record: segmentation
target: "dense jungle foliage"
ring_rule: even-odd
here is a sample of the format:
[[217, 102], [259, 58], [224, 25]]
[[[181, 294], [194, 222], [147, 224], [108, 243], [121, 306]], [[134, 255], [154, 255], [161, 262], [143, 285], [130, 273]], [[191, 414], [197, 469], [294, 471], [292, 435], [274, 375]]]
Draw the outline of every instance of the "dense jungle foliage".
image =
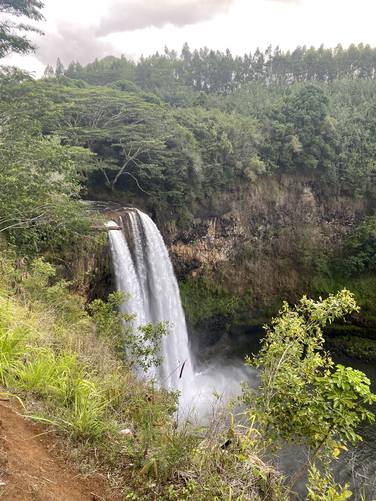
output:
[[165, 55], [154, 55], [135, 64], [124, 58], [109, 57], [83, 67], [73, 62], [65, 71], [60, 62], [56, 71], [47, 71], [45, 80], [32, 89], [26, 85], [18, 95], [23, 100], [30, 93], [41, 95], [61, 111], [61, 121], [47, 124], [47, 132], [60, 130], [69, 143], [88, 146], [99, 156], [104, 177], [101, 183], [113, 189], [150, 191], [164, 202], [190, 206], [193, 202], [239, 182], [255, 181], [258, 176], [277, 172], [316, 173], [324, 183], [336, 188], [337, 192], [348, 190], [360, 193], [372, 192], [375, 118], [375, 83], [376, 52], [368, 46], [351, 46], [347, 51], [338, 46], [335, 50], [298, 48], [292, 54], [269, 50], [240, 58], [205, 49], [191, 53], [186, 45], [180, 57], [166, 49]]
[[124, 191], [130, 198], [143, 197], [154, 212], [171, 210], [186, 223], [192, 218], [197, 206], [210, 199], [214, 205], [217, 194], [265, 177], [293, 173], [299, 176], [307, 175], [317, 180], [320, 191], [335, 196], [348, 193], [368, 199], [371, 216], [374, 200], [375, 141], [375, 80], [376, 52], [368, 46], [359, 45], [345, 50], [338, 46], [335, 50], [298, 48], [292, 53], [268, 50], [239, 58], [205, 49], [192, 52], [185, 46], [180, 57], [170, 51], [144, 59], [137, 64], [124, 58], [109, 57], [83, 67], [72, 62], [66, 70], [59, 61], [56, 70], [47, 67], [45, 79], [35, 81], [18, 73], [3, 76], [1, 86], [3, 113], [11, 114], [4, 103], [11, 102], [19, 117], [37, 124], [43, 138], [58, 137], [63, 145], [84, 148], [95, 154], [79, 170], [91, 195], [96, 193], [124, 199]]
[[[198, 215], [209, 218], [218, 215], [222, 197], [241, 190], [256, 189], [259, 184], [288, 177], [309, 186], [318, 202], [350, 199], [352, 204], [362, 206], [348, 223], [346, 234], [325, 248], [317, 247], [302, 230], [291, 243], [291, 255], [285, 266], [295, 266], [302, 278], [302, 287], [292, 299], [296, 299], [307, 288], [313, 293], [324, 293], [348, 285], [357, 292], [357, 299], [373, 319], [374, 296], [369, 292], [369, 282], [374, 272], [373, 232], [375, 201], [376, 112], [375, 49], [360, 45], [333, 49], [299, 47], [293, 52], [282, 53], [278, 48], [239, 57], [206, 49], [194, 52], [184, 45], [181, 55], [166, 49], [165, 54], [143, 58], [136, 63], [125, 58], [107, 57], [83, 67], [74, 61], [66, 69], [59, 60], [55, 68], [47, 67], [44, 78], [36, 81], [17, 71], [7, 70], [1, 78], [2, 119], [8, 121], [13, 115], [24, 122], [17, 144], [37, 138], [56, 155], [63, 153], [70, 167], [61, 169], [70, 184], [70, 204], [79, 195], [83, 198], [117, 201], [124, 205], [138, 205], [149, 211], [159, 224], [175, 221], [181, 235]], [[34, 235], [32, 243], [18, 231], [17, 238], [35, 251], [56, 244], [52, 234], [58, 210], [54, 204], [55, 216], [49, 211], [50, 227], [33, 224]], [[239, 301], [252, 309], [274, 314], [281, 299], [281, 291], [270, 292], [267, 307], [257, 298], [251, 302]], [[197, 287], [188, 277], [182, 285], [186, 306], [194, 317], [201, 314], [194, 306]], [[256, 242], [240, 245], [234, 266], [246, 266]], [[217, 300], [210, 291], [219, 288], [210, 284], [210, 276], [202, 280], [210, 285], [202, 292], [209, 300], [208, 312]], [[5, 224], [2, 231], [15, 239], [12, 229]], [[68, 186], [58, 181], [58, 190], [67, 192]], [[28, 215], [38, 222], [41, 212]], [[276, 259], [272, 250], [269, 259]], [[282, 292], [291, 296], [291, 289]], [[226, 298], [232, 291], [225, 290]]]

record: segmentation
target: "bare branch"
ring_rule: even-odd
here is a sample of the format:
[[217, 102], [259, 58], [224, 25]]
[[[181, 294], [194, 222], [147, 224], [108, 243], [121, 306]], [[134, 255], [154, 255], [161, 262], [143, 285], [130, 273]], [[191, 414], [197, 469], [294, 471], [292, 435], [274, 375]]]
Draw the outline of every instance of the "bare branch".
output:
[[142, 151], [142, 146], [139, 146], [136, 151], [132, 154], [131, 155], [132, 147], [130, 147], [129, 151], [126, 155], [127, 158], [123, 165], [118, 172], [115, 177], [111, 184], [111, 189], [114, 190], [116, 184], [121, 175], [123, 174], [126, 168], [133, 160], [137, 158], [137, 157]]

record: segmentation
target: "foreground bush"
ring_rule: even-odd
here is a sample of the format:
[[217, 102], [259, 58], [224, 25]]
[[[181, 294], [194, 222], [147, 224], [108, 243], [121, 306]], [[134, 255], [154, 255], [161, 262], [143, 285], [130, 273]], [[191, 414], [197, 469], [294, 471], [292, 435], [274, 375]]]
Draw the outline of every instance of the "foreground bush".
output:
[[353, 294], [344, 290], [323, 300], [315, 301], [304, 296], [293, 309], [285, 302], [279, 314], [266, 329], [266, 335], [259, 354], [252, 360], [248, 359], [247, 363], [260, 368], [260, 385], [256, 390], [245, 389], [243, 400], [248, 407], [249, 415], [265, 442], [269, 444], [270, 454], [278, 452], [287, 443], [303, 446], [307, 452], [307, 461], [289, 482], [293, 489], [298, 481], [309, 469], [308, 500], [344, 500], [352, 496], [347, 486], [336, 486], [331, 475], [330, 465], [349, 445], [362, 439], [358, 432], [359, 425], [364, 421], [374, 422], [375, 416], [370, 410], [370, 405], [376, 402], [376, 395], [371, 393], [369, 379], [361, 371], [335, 364], [324, 348], [323, 327], [358, 310]]

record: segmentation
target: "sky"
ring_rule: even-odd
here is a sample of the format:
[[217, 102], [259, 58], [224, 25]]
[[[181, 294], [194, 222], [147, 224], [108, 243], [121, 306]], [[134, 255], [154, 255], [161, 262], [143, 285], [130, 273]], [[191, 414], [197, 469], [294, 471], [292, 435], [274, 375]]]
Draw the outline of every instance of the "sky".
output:
[[107, 55], [122, 55], [136, 59], [141, 56], [163, 51], [165, 46], [179, 52], [186, 41], [192, 49], [206, 46], [212, 49], [224, 50], [228, 47], [235, 55], [252, 52], [258, 47], [265, 49], [268, 45], [279, 46], [284, 50], [293, 49], [298, 45], [335, 47], [340, 42], [345, 48], [352, 43], [362, 43], [376, 46], [376, 32], [374, 22], [376, 18], [376, 0], [62, 0], [45, 0], [44, 16], [46, 20], [38, 25], [46, 34], [34, 40], [38, 48], [35, 56], [9, 56], [4, 63], [20, 66], [40, 76], [47, 64], [55, 64], [58, 56], [66, 66], [71, 60], [77, 60], [84, 64]]

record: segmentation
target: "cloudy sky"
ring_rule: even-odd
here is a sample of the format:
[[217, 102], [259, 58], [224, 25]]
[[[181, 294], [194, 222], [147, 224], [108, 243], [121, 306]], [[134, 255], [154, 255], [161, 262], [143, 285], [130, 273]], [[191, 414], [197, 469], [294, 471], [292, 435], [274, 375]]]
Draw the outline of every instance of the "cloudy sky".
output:
[[164, 46], [180, 50], [186, 40], [192, 49], [204, 46], [222, 50], [228, 48], [234, 53], [242, 54], [254, 50], [258, 47], [265, 48], [270, 44], [286, 49], [292, 49], [299, 45], [318, 46], [322, 43], [328, 47], [364, 42], [376, 46], [376, 31], [374, 23], [376, 16], [376, 0], [80, 0], [45, 0], [44, 14], [47, 21], [41, 26], [46, 35], [36, 40], [38, 50], [35, 56], [21, 57], [11, 57], [7, 62], [21, 66], [40, 75], [47, 63], [54, 64], [58, 56], [66, 65], [72, 60], [78, 60], [82, 63], [111, 54], [118, 55], [123, 54], [133, 58], [163, 50]]

